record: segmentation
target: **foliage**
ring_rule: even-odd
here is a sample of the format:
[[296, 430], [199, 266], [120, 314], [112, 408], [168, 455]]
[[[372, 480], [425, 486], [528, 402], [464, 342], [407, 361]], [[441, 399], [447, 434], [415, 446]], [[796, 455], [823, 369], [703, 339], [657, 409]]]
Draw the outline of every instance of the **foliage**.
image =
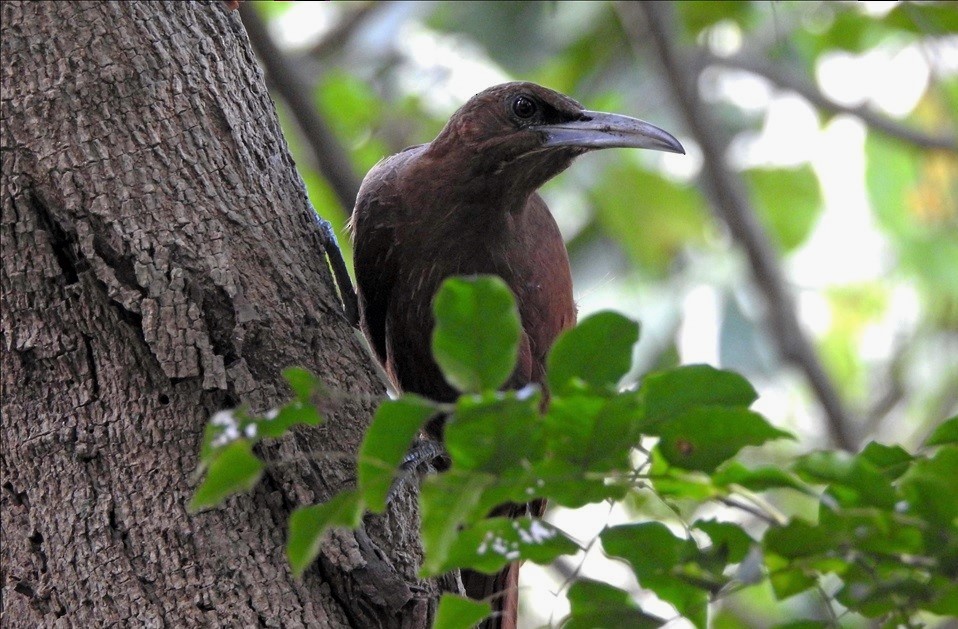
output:
[[[716, 627], [769, 626], [807, 616], [807, 626], [853, 624], [876, 612], [890, 623], [943, 593], [941, 575], [954, 577], [948, 483], [941, 483], [955, 445], [953, 420], [925, 439], [942, 417], [954, 414], [958, 384], [958, 160], [952, 150], [932, 150], [882, 127], [953, 139], [958, 125], [958, 75], [951, 61], [958, 19], [953, 3], [677, 2], [671, 40], [689, 61], [689, 76], [721, 127], [712, 130], [729, 146], [727, 164], [784, 264], [786, 291], [795, 287], [799, 314], [860, 434], [905, 447], [872, 443], [855, 456], [824, 451], [795, 457], [796, 442], [782, 438], [760, 449], [754, 446], [789, 429], [805, 450], [822, 442], [816, 402], [777, 350], [743, 255], [710, 213], [711, 192], [698, 185], [704, 165], [693, 132], [679, 122], [680, 105], [668, 97], [650, 37], [630, 37], [618, 3], [258, 3], [278, 32], [330, 29], [322, 53], [291, 50], [292, 62], [318, 78], [312, 87], [317, 110], [340, 138], [358, 175], [383, 156], [431, 139], [463, 100], [496, 80], [532, 80], [571, 95], [587, 107], [639, 116], [679, 134], [690, 154], [682, 158], [638, 151], [607, 151], [584, 157], [542, 191], [566, 237], [582, 314], [613, 308], [643, 318], [643, 339], [629, 319], [605, 311], [558, 342], [548, 365], [552, 405], [541, 413], [541, 392], [494, 393], [513, 356], [492, 346], [512, 347], [508, 321], [468, 349], [457, 347], [455, 329], [472, 329], [452, 317], [440, 363], [468, 396], [444, 408], [411, 396], [383, 403], [359, 455], [357, 492], [303, 520], [297, 570], [308, 564], [323, 530], [384, 509], [396, 470], [420, 426], [439, 411], [453, 415], [447, 442], [456, 469], [422, 487], [430, 571], [464, 560], [458, 527], [486, 535], [472, 516], [532, 479], [543, 483], [533, 491], [571, 509], [609, 498], [635, 522], [664, 521], [684, 554], [667, 575], [629, 564], [663, 601], [708, 591], [710, 620]], [[268, 423], [237, 410], [233, 450], [204, 450], [210, 476], [193, 505], [199, 509], [255, 483], [262, 472], [251, 447]], [[641, 626], [661, 624], [614, 584], [580, 579], [567, 588], [572, 626]], [[284, 130], [314, 207], [337, 230], [346, 260], [352, 259], [344, 228], [350, 208], [341, 208], [295, 123], [283, 116]], [[775, 427], [752, 411], [757, 391], [739, 375], [696, 365], [670, 369], [690, 355], [689, 330], [718, 352], [714, 362], [747, 374], [775, 414]], [[482, 610], [447, 596], [439, 611], [444, 624], [467, 626]], [[854, 109], [841, 115], [775, 80], [775, 75], [797, 78], [823, 98]], [[698, 557], [719, 534], [731, 550], [723, 570]], [[741, 560], [742, 541], [724, 525], [737, 526], [754, 540]], [[714, 591], [702, 587], [718, 570], [730, 583]], [[869, 111], [886, 125], [864, 121], [857, 111]], [[220, 455], [235, 457], [237, 464], [213, 466]], [[350, 19], [364, 9], [374, 16], [364, 23]], [[257, 422], [256, 437], [245, 436], [247, 422]], [[634, 533], [666, 537], [655, 527]], [[500, 460], [512, 475], [499, 478]], [[702, 308], [703, 293], [716, 304]]]
[[[722, 63], [691, 63], [700, 92], [722, 126], [714, 132], [728, 141], [730, 169], [748, 193], [756, 218], [783, 259], [788, 284], [801, 287], [800, 314], [850, 415], [884, 429], [882, 436], [917, 446], [933, 420], [954, 412], [957, 389], [958, 268], [958, 160], [951, 150], [930, 150], [921, 143], [888, 136], [879, 124], [864, 124], [864, 147], [858, 120], [818, 104], [768, 77], [778, 75], [800, 79], [826, 100], [869, 111], [897, 127], [949, 139], [958, 128], [958, 76], [952, 62], [957, 15], [951, 3], [702, 2], [676, 2], [673, 40], [687, 59], [722, 59]], [[805, 442], [820, 435], [819, 427], [797, 419], [814, 414], [803, 384], [792, 379], [756, 302], [747, 267], [710, 214], [709, 192], [696, 185], [701, 171], [695, 139], [677, 118], [680, 107], [669, 99], [648, 37], [631, 41], [616, 3], [525, 3], [439, 2], [383, 9], [330, 57], [294, 59], [305, 67], [322, 66], [314, 87], [315, 105], [346, 146], [356, 173], [362, 174], [381, 157], [433, 138], [456, 106], [494, 80], [532, 80], [569, 94], [591, 109], [614, 110], [649, 120], [679, 134], [690, 154], [680, 159], [636, 151], [609, 151], [585, 157], [542, 191], [566, 236], [583, 313], [612, 308], [640, 315], [648, 329], [636, 349], [640, 365], [667, 365], [677, 351], [676, 330], [693, 325], [706, 343], [717, 342], [722, 363], [755, 377], [765, 391], [794, 400], [792, 411], [780, 419]], [[350, 208], [340, 208], [292, 123], [283, 125], [314, 206], [338, 231], [346, 260], [352, 259], [344, 229]], [[259, 3], [281, 32], [294, 21], [278, 14], [306, 10], [303, 3]], [[348, 23], [356, 5], [328, 3], [317, 24]], [[689, 294], [708, 291], [721, 303], [713, 313], [689, 305]], [[843, 69], [841, 79], [825, 80], [832, 68]]]
[[433, 628], [438, 629], [458, 629], [464, 627], [472, 627], [490, 614], [491, 610], [491, 604], [484, 602], [479, 602], [460, 596], [445, 593], [441, 598]]
[[[439, 414], [447, 414], [445, 435], [451, 469], [423, 478], [420, 494], [421, 534], [425, 555], [420, 574], [429, 578], [460, 567], [493, 572], [518, 559], [545, 564], [599, 542], [607, 555], [628, 563], [641, 587], [669, 604], [696, 627], [706, 627], [715, 603], [740, 590], [770, 585], [779, 601], [809, 591], [822, 593], [829, 608], [880, 620], [887, 625], [916, 626], [922, 613], [958, 616], [958, 416], [940, 425], [917, 453], [873, 442], [857, 455], [824, 450], [800, 456], [781, 468], [746, 466], [741, 450], [790, 436], [749, 408], [756, 398], [755, 389], [740, 375], [697, 364], [648, 374], [637, 388], [620, 389], [638, 333], [638, 324], [609, 311], [588, 317], [558, 340], [548, 361], [549, 404], [534, 385], [519, 391], [497, 391], [514, 369], [519, 322], [510, 290], [496, 277], [448, 279], [434, 301], [437, 324], [434, 348], [446, 378], [467, 390], [454, 404], [439, 404], [410, 394], [382, 403], [360, 448], [358, 485], [318, 505], [298, 508], [291, 518], [287, 550], [294, 572], [301, 575], [318, 553], [329, 528], [360, 526], [364, 512], [382, 513], [402, 467], [402, 457], [425, 422]], [[285, 372], [297, 396], [288, 406], [263, 416], [240, 410], [212, 418], [200, 457], [207, 476], [195, 495], [194, 508], [210, 507], [254, 484], [262, 469], [251, 448], [262, 437], [276, 437], [299, 424], [315, 424], [319, 415], [312, 404], [323, 394], [321, 383], [300, 369]], [[495, 505], [541, 499], [569, 508], [652, 493], [667, 504], [724, 505], [724, 511], [684, 519], [677, 508], [672, 522], [644, 521], [603, 528], [595, 541], [578, 541], [540, 518], [486, 518]], [[580, 578], [570, 585], [568, 626], [656, 626], [665, 621], [642, 610], [629, 593], [611, 584]], [[489, 612], [489, 605], [446, 595], [440, 604], [437, 627], [469, 627]], [[780, 515], [771, 505], [771, 495], [779, 491], [798, 493], [815, 501], [814, 517]], [[755, 516], [760, 526], [743, 524], [737, 514]], [[457, 329], [471, 332], [457, 337], [447, 332]]]

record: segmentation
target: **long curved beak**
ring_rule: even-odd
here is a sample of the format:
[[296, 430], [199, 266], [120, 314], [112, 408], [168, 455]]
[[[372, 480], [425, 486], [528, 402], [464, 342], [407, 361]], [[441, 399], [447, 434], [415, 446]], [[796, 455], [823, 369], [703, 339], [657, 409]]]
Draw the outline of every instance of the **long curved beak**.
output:
[[552, 125], [543, 125], [535, 128], [544, 136], [543, 147], [579, 147], [587, 149], [595, 149], [619, 147], [628, 148], [640, 148], [685, 154], [684, 148], [676, 138], [664, 130], [647, 122], [623, 115], [585, 110], [579, 119]]

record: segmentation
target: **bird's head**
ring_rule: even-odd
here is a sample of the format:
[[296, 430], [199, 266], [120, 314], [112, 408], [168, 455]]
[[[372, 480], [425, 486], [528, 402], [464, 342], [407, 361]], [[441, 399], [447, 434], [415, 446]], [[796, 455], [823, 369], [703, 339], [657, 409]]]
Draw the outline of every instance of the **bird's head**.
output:
[[642, 148], [680, 153], [685, 152], [678, 140], [663, 129], [638, 119], [622, 115], [587, 110], [575, 100], [550, 89], [528, 82], [511, 82], [491, 87], [474, 96], [455, 113], [431, 145], [431, 151], [443, 158], [466, 158], [462, 170], [464, 176], [490, 179], [490, 184], [508, 188], [511, 194], [521, 188], [530, 193], [569, 166], [575, 157], [591, 150], [618, 147]]

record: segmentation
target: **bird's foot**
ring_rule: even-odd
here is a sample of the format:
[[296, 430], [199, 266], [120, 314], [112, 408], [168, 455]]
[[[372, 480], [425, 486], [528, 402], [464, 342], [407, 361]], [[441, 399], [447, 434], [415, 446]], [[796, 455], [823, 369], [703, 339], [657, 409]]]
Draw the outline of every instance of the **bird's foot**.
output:
[[[403, 459], [400, 466], [401, 469], [415, 469], [424, 463], [429, 463], [441, 458], [447, 460], [448, 456], [443, 445], [439, 442], [435, 440], [427, 438], [419, 438], [411, 447], [409, 451]], [[448, 461], [436, 461], [439, 465], [433, 466], [438, 468], [445, 469], [448, 467]]]
[[388, 495], [390, 503], [397, 493], [410, 478], [417, 475], [421, 472], [426, 474], [430, 471], [443, 471], [449, 468], [450, 462], [444, 447], [440, 442], [426, 438], [420, 438], [415, 441], [402, 461], [399, 467], [399, 472], [393, 482]]

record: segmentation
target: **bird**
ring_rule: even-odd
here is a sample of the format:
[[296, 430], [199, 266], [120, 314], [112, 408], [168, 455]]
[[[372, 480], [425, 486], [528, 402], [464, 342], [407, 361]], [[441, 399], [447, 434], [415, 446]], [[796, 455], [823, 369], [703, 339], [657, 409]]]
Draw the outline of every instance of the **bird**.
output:
[[[352, 236], [360, 326], [395, 390], [451, 403], [459, 394], [444, 378], [432, 355], [433, 300], [442, 282], [449, 277], [493, 274], [503, 279], [515, 297], [522, 327], [517, 365], [504, 388], [518, 389], [533, 382], [544, 386], [546, 357], [558, 334], [576, 324], [577, 314], [568, 255], [555, 219], [537, 189], [570, 166], [576, 157], [594, 150], [618, 147], [685, 153], [678, 139], [657, 126], [629, 116], [586, 110], [577, 100], [532, 82], [510, 82], [484, 89], [459, 108], [431, 142], [410, 147], [380, 161], [367, 173], [361, 185], [349, 223]], [[482, 625], [484, 629], [515, 628], [517, 613], [518, 564], [514, 563], [493, 576], [462, 570], [465, 592], [473, 599], [493, 601], [494, 612]], [[545, 503], [505, 507], [509, 515], [540, 515]], [[444, 417], [428, 422], [425, 438], [441, 442]]]

